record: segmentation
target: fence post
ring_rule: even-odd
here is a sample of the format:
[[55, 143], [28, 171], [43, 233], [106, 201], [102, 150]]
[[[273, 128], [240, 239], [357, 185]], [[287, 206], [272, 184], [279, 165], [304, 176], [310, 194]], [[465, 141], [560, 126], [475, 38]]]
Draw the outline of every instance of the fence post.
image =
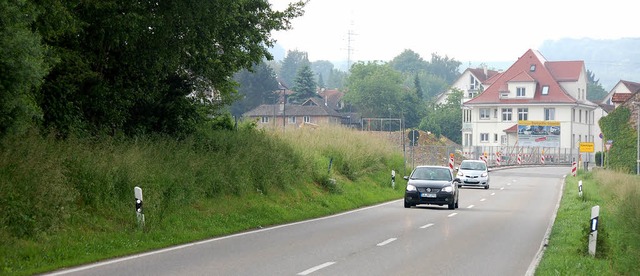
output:
[[597, 232], [599, 220], [599, 206], [597, 205], [593, 207], [592, 206], [591, 213], [590, 228], [589, 241], [588, 249], [591, 256], [595, 256], [596, 251], [597, 237]]

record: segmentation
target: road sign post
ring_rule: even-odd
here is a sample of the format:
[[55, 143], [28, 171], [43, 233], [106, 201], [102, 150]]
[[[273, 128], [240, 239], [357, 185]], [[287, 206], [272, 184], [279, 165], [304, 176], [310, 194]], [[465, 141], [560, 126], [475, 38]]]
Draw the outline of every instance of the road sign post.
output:
[[392, 169], [391, 174], [392, 188], [395, 189], [395, 179], [396, 173], [394, 169], [393, 171]]

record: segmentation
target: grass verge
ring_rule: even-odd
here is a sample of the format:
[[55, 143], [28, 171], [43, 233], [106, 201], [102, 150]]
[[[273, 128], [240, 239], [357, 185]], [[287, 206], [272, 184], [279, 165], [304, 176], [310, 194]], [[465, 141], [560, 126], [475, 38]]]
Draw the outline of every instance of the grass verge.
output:
[[[602, 170], [597, 170], [592, 172], [584, 172], [580, 171], [577, 177], [567, 177], [561, 202], [544, 255], [534, 274], [538, 275], [637, 275], [640, 268], [638, 261], [640, 257], [640, 225], [640, 177], [617, 172]], [[596, 205], [600, 206], [598, 237], [595, 256], [591, 256], [588, 252], [588, 239], [590, 223], [591, 208]], [[583, 196], [579, 197], [578, 184], [581, 179], [583, 187]]]

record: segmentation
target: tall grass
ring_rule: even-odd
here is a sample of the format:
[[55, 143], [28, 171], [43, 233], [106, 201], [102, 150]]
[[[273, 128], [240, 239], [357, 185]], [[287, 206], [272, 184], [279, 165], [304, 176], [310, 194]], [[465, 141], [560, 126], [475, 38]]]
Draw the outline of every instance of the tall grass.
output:
[[[78, 264], [266, 226], [330, 214], [401, 197], [402, 189], [389, 189], [388, 175], [391, 169], [402, 166], [402, 157], [383, 141], [337, 127], [313, 131], [288, 131], [284, 134], [252, 130], [236, 131], [205, 131], [182, 140], [165, 137], [149, 137], [134, 139], [120, 139], [108, 138], [85, 140], [71, 138], [63, 141], [33, 133], [18, 137], [8, 137], [0, 141], [0, 275], [27, 275]], [[137, 186], [143, 189], [146, 224], [141, 230], [135, 220], [133, 188]], [[333, 157], [333, 170], [327, 167]]]
[[[640, 233], [636, 230], [640, 228], [640, 177], [604, 169], [586, 173], [580, 171], [577, 177], [567, 177], [562, 200], [550, 237], [549, 243], [542, 260], [536, 271], [536, 275], [636, 275], [640, 269]], [[600, 206], [598, 237], [595, 258], [588, 254], [588, 246], [589, 224], [591, 208], [596, 205]], [[578, 196], [578, 183], [581, 179], [583, 183], [583, 197]]]

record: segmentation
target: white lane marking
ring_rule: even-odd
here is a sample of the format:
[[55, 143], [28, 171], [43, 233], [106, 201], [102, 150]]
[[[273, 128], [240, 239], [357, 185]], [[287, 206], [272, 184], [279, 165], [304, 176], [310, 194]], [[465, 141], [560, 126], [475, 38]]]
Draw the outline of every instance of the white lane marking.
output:
[[194, 246], [242, 236], [254, 234], [292, 226], [334, 218], [367, 210], [387, 205], [394, 204], [403, 200], [402, 199], [391, 201], [380, 204], [362, 208], [333, 215], [312, 219], [261, 229], [252, 231], [233, 234], [226, 236], [181, 245], [143, 253], [122, 258], [86, 265], [70, 269], [62, 270], [48, 274], [50, 276], [55, 276], [68, 274], [91, 269], [103, 266], [122, 262], [135, 259], [182, 249]]
[[453, 213], [449, 215], [448, 216], [448, 217], [452, 217], [457, 215], [459, 213]]
[[434, 225], [433, 223], [428, 223], [430, 224], [427, 224], [423, 226], [419, 227], [422, 229], [425, 229]]
[[506, 188], [502, 187], [501, 186], [500, 190], [504, 190]]
[[337, 262], [327, 262], [325, 263], [312, 268], [306, 270], [297, 274], [298, 275], [307, 275], [312, 273], [316, 271], [327, 267], [332, 265], [336, 263]]
[[511, 184], [512, 183], [507, 183], [507, 186], [510, 186]]
[[396, 238], [389, 238], [391, 239], [387, 239], [387, 240], [377, 244], [377, 246], [384, 246], [398, 239]]
[[495, 192], [490, 195], [493, 196], [496, 194], [496, 193]]
[[470, 209], [474, 207], [474, 205], [470, 205], [466, 208]]
[[479, 200], [482, 202], [486, 200], [487, 199], [483, 198]]

